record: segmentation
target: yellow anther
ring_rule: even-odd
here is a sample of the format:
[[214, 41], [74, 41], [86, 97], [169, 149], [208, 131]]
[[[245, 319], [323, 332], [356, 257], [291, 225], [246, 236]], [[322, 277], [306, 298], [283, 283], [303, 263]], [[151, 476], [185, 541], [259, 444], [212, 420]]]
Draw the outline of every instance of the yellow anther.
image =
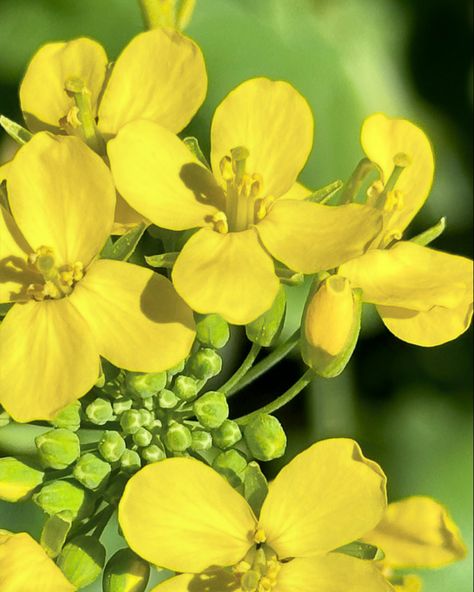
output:
[[405, 168], [409, 166], [412, 162], [412, 160], [410, 156], [405, 153], [401, 152], [395, 155], [393, 159], [394, 165], [397, 167]]
[[228, 225], [227, 218], [224, 212], [220, 211], [213, 216], [212, 220], [214, 224], [214, 229], [218, 232], [224, 234], [228, 232]]
[[401, 210], [403, 208], [404, 202], [403, 192], [399, 190], [393, 190], [395, 191], [388, 192], [386, 200], [384, 206], [384, 210], [388, 212], [392, 212], [397, 210]]
[[262, 220], [268, 213], [270, 207], [275, 200], [275, 198], [271, 196], [266, 197], [261, 199], [256, 202], [256, 210], [255, 215], [258, 220]]
[[82, 262], [75, 262], [73, 266], [73, 280], [77, 282], [78, 281], [83, 278], [84, 274], [84, 266]]
[[221, 159], [221, 160], [219, 164], [221, 174], [224, 180], [230, 182], [234, 177], [232, 166], [232, 161], [230, 157], [226, 156]]
[[254, 536], [254, 540], [256, 544], [262, 544], [266, 542], [266, 536], [265, 532], [263, 528], [259, 527], [256, 531]]
[[75, 129], [79, 128], [81, 126], [81, 122], [79, 118], [79, 114], [80, 112], [78, 107], [76, 106], [72, 106], [74, 107], [71, 107], [66, 115], [66, 124]]
[[254, 173], [251, 178], [252, 180], [250, 193], [250, 197], [252, 198], [256, 198], [262, 192], [263, 188], [263, 180], [262, 176], [256, 173]]
[[367, 191], [368, 201], [369, 199], [369, 206], [370, 205], [377, 200], [379, 196], [383, 193], [384, 186], [382, 180], [378, 180], [371, 184]]
[[250, 570], [252, 566], [249, 562], [245, 561], [242, 561], [235, 565], [233, 569], [234, 573], [239, 574], [243, 574]]
[[73, 285], [74, 275], [73, 271], [74, 270], [70, 269], [69, 270], [65, 270], [60, 272], [59, 277], [60, 277], [60, 281], [66, 285], [71, 286]]
[[267, 577], [264, 577], [260, 580], [258, 588], [258, 592], [267, 592], [271, 591], [275, 584], [271, 579]]
[[56, 284], [48, 280], [49, 281], [46, 281], [44, 285], [43, 290], [44, 297], [48, 297], [53, 299], [57, 299], [63, 296], [64, 295]]

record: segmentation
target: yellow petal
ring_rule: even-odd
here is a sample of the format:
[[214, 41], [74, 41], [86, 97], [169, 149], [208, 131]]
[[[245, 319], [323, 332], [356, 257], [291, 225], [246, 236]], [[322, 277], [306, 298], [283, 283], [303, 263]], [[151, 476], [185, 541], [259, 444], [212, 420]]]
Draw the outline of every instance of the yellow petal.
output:
[[313, 117], [308, 103], [290, 84], [280, 81], [273, 81], [266, 78], [255, 78], [242, 83], [226, 97], [216, 110], [211, 127], [211, 163], [215, 175], [221, 179], [219, 164], [222, 158], [230, 154], [231, 149], [242, 146], [249, 150], [250, 155], [247, 161], [247, 172], [260, 174], [263, 179], [263, 194], [278, 197], [289, 191], [306, 162], [312, 147], [314, 130]]
[[94, 114], [96, 111], [97, 103], [105, 78], [108, 59], [105, 52], [101, 45], [89, 38], [80, 38], [69, 42], [49, 43], [40, 48], [32, 58], [20, 87], [20, 97], [21, 107], [28, 127], [34, 132], [44, 130], [58, 131], [60, 127], [59, 120], [66, 116], [68, 112], [74, 105], [74, 100], [65, 92], [65, 83], [70, 78], [81, 78], [89, 90]]
[[115, 203], [115, 191], [110, 172], [102, 160], [79, 139], [72, 137], [60, 137], [44, 132], [36, 135], [19, 150], [10, 166], [8, 178], [9, 201], [13, 216], [19, 228], [33, 249], [45, 246], [52, 248], [61, 263], [71, 264], [80, 261], [86, 266], [98, 253], [105, 242], [112, 226]]
[[134, 209], [118, 194], [117, 196], [114, 220], [114, 224], [111, 233], [114, 235], [120, 235], [124, 234], [139, 224], [143, 222], [148, 225], [150, 222]]
[[396, 592], [421, 592], [423, 588], [422, 581], [418, 576], [412, 575], [409, 575], [400, 577], [401, 583], [397, 583], [393, 585]]
[[129, 546], [138, 554], [155, 565], [179, 572], [199, 573], [211, 566], [232, 566], [241, 560], [252, 545], [256, 524], [255, 518], [247, 502], [217, 473], [205, 464], [193, 459], [175, 458], [148, 465], [129, 480], [119, 506], [119, 521]]
[[190, 39], [175, 31], [158, 28], [138, 35], [127, 45], [115, 63], [99, 107], [99, 130], [106, 135], [114, 135], [127, 123], [137, 119], [145, 119], [156, 122], [171, 131], [176, 133], [182, 130], [189, 122], [203, 102], [207, 91], [207, 76], [203, 55], [198, 46]]
[[85, 321], [66, 298], [59, 300], [48, 300], [41, 302], [31, 301], [25, 304], [16, 304], [7, 314], [0, 326], [0, 356], [2, 368], [0, 374], [0, 402], [11, 416], [19, 422], [53, 418], [60, 409], [73, 402], [87, 393], [97, 380], [99, 372], [99, 353], [92, 334]]
[[411, 162], [404, 170], [396, 184], [395, 188], [402, 192], [403, 203], [401, 209], [392, 213], [390, 220], [384, 230], [384, 234], [402, 233], [422, 206], [429, 194], [432, 185], [434, 174], [434, 156], [430, 142], [422, 130], [409, 121], [403, 119], [391, 118], [381, 113], [377, 113], [367, 118], [364, 122], [361, 133], [361, 140], [362, 146], [368, 158], [374, 162], [382, 169], [384, 183], [388, 180], [394, 168], [394, 157], [399, 154], [406, 154]]
[[61, 571], [49, 557], [37, 542], [28, 533], [7, 534], [3, 530], [0, 534], [0, 589], [4, 592], [74, 592], [75, 588], [66, 578]]
[[433, 568], [440, 567], [464, 558], [466, 554], [466, 549], [461, 537], [459, 530], [442, 505], [428, 497], [417, 496], [405, 499], [399, 502], [390, 504], [382, 520], [373, 531], [365, 536], [364, 540], [381, 548], [385, 555], [384, 564], [393, 568]]
[[8, 162], [1, 165], [0, 166], [0, 183], [7, 179], [7, 175], [10, 163], [11, 162]]
[[280, 199], [284, 199], [303, 200], [310, 196], [313, 192], [300, 183], [296, 181], [286, 193], [282, 195]]
[[172, 278], [177, 291], [194, 310], [200, 313], [217, 313], [233, 324], [246, 324], [254, 320], [271, 307], [279, 288], [279, 280], [275, 274], [273, 262], [262, 246], [254, 229], [233, 233], [221, 234], [210, 229], [202, 229], [189, 239], [179, 256], [173, 269]]
[[466, 299], [466, 294], [472, 294], [472, 262], [466, 258], [448, 254], [405, 241], [399, 241], [393, 248], [386, 250], [372, 249], [362, 256], [341, 266], [338, 272], [349, 279], [354, 287], [362, 288], [364, 301], [380, 305], [407, 308], [416, 311], [429, 311], [434, 306], [441, 306], [447, 308], [454, 308]]
[[183, 142], [176, 136], [159, 125], [145, 121], [137, 121], [129, 124], [120, 131], [117, 137], [109, 142], [107, 148], [116, 185], [120, 193], [131, 206], [159, 226], [175, 230], [179, 230], [206, 225], [217, 211], [213, 204], [217, 197], [223, 199], [222, 194], [210, 172], [200, 164]]
[[294, 458], [279, 474], [271, 484], [269, 493], [262, 507], [260, 525], [265, 532], [268, 543], [281, 559], [289, 557], [307, 557], [333, 550], [357, 539], [369, 531], [380, 521], [386, 508], [385, 477], [379, 466], [364, 457], [357, 443], [349, 439], [330, 439], [315, 444]]
[[287, 563], [283, 564], [278, 576], [275, 592], [389, 592], [393, 592], [393, 588], [387, 582], [373, 562], [361, 560], [337, 553], [333, 553], [326, 555], [305, 559], [295, 559]]
[[239, 584], [236, 583], [236, 579], [228, 571], [220, 570], [209, 570], [201, 574], [185, 574], [171, 578], [163, 582], [151, 590], [151, 592], [243, 592]]
[[0, 461], [0, 500], [11, 502], [26, 501], [34, 491], [43, 481], [45, 473], [14, 457], [1, 456]]
[[193, 313], [176, 293], [170, 281], [164, 277], [142, 267], [128, 263], [103, 259], [93, 263], [84, 278], [77, 285], [70, 299], [87, 322], [97, 342], [100, 354], [117, 366], [131, 371], [158, 372], [165, 370], [177, 364], [188, 355], [195, 336]]
[[356, 204], [337, 206], [327, 206], [303, 201], [287, 200], [280, 200], [273, 205], [268, 215], [256, 226], [262, 241], [273, 256], [295, 271], [306, 273], [312, 273], [336, 267], [351, 258], [362, 254], [381, 229], [381, 216], [375, 209]]

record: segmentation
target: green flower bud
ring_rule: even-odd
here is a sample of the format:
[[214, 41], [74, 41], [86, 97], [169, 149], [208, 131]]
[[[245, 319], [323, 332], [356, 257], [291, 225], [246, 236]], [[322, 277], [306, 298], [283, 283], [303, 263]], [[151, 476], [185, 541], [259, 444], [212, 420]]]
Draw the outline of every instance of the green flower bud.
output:
[[49, 431], [35, 438], [35, 442], [41, 464], [45, 467], [60, 470], [65, 469], [75, 461], [80, 456], [80, 442], [78, 437], [75, 433], [63, 428], [58, 428]]
[[123, 412], [120, 418], [120, 424], [122, 429], [125, 434], [133, 434], [137, 432], [142, 426], [142, 417], [139, 410], [134, 409], [130, 409], [130, 410]]
[[287, 440], [285, 433], [278, 419], [273, 416], [265, 414], [259, 414], [248, 423], [244, 429], [244, 434], [245, 440], [254, 458], [263, 461], [267, 461], [281, 457], [285, 453]]
[[146, 427], [150, 427], [153, 425], [154, 417], [154, 416], [149, 410], [145, 409], [140, 409], [139, 411], [140, 415], [141, 425]]
[[72, 514], [68, 511], [63, 511], [48, 517], [43, 526], [40, 539], [40, 543], [43, 548], [49, 557], [54, 558], [58, 556], [62, 549], [72, 525]]
[[186, 359], [183, 359], [183, 360], [173, 367], [167, 370], [168, 379], [173, 376], [182, 372], [184, 369], [186, 363]]
[[73, 472], [75, 479], [88, 489], [95, 490], [105, 483], [108, 478], [111, 471], [110, 464], [101, 459], [96, 455], [92, 453], [86, 453], [81, 456], [74, 467]]
[[130, 410], [132, 407], [133, 403], [132, 399], [124, 397], [122, 397], [113, 402], [113, 410], [115, 415], [120, 415], [126, 411]]
[[33, 500], [47, 515], [54, 515], [64, 511], [69, 512], [73, 520], [79, 519], [79, 521], [92, 513], [94, 506], [94, 498], [93, 494], [72, 482], [64, 480], [60, 480], [50, 482], [44, 485], [38, 493], [33, 496]]
[[151, 398], [143, 399], [142, 399], [141, 403], [143, 406], [143, 408], [151, 412], [154, 410], [155, 406], [155, 402], [153, 397], [149, 397]]
[[209, 392], [200, 397], [193, 405], [193, 410], [200, 423], [206, 428], [211, 429], [215, 429], [221, 426], [223, 422], [228, 418], [229, 410], [227, 400], [224, 394], [218, 391], [209, 391]]
[[132, 438], [135, 444], [140, 447], [145, 447], [149, 446], [151, 442], [153, 437], [151, 433], [145, 428], [141, 427], [135, 434], [133, 434]]
[[126, 448], [126, 444], [125, 441], [118, 431], [105, 431], [99, 443], [98, 448], [100, 453], [105, 460], [109, 462], [115, 462], [119, 460]]
[[189, 376], [180, 375], [177, 376], [174, 384], [173, 391], [177, 397], [183, 400], [189, 400], [193, 399], [197, 395], [199, 386], [197, 380]]
[[214, 459], [212, 466], [215, 470], [225, 477], [233, 487], [237, 487], [242, 484], [245, 476], [245, 471], [247, 466], [247, 462], [243, 455], [233, 449], [221, 453]]
[[234, 421], [226, 419], [219, 428], [212, 431], [212, 436], [214, 444], [219, 448], [224, 449], [230, 448], [235, 444], [241, 440], [242, 434], [239, 425]]
[[10, 423], [10, 417], [8, 413], [4, 410], [0, 408], [0, 428], [4, 427]]
[[174, 392], [168, 389], [163, 389], [158, 396], [158, 404], [160, 408], [165, 409], [171, 409], [175, 407], [179, 403], [180, 399], [176, 396]]
[[214, 350], [209, 348], [205, 348], [199, 350], [191, 356], [189, 363], [189, 370], [195, 377], [201, 380], [207, 380], [219, 374], [222, 368], [222, 360], [218, 353]]
[[204, 317], [196, 324], [197, 338], [202, 344], [218, 349], [223, 348], [229, 340], [230, 334], [228, 323], [223, 318], [216, 314], [212, 314]]
[[192, 441], [191, 448], [195, 451], [202, 451], [209, 450], [212, 446], [212, 437], [209, 433], [205, 431], [198, 430], [193, 432], [192, 433]]
[[126, 548], [118, 551], [114, 554], [108, 562], [105, 568], [103, 578], [103, 592], [144, 592], [147, 586], [150, 574], [150, 567], [148, 563], [135, 554], [132, 550]]
[[249, 340], [264, 347], [268, 347], [274, 344], [280, 334], [285, 319], [286, 303], [286, 294], [282, 285], [270, 309], [252, 322], [246, 326], [246, 333]]
[[64, 547], [57, 561], [58, 565], [69, 581], [79, 589], [87, 586], [96, 580], [100, 575], [105, 564], [105, 548], [98, 540], [92, 536], [83, 535], [75, 538]]
[[112, 420], [114, 416], [113, 409], [111, 402], [102, 398], [98, 398], [93, 401], [87, 406], [85, 411], [86, 415], [90, 421], [96, 425], [103, 425], [108, 422]]
[[142, 457], [148, 464], [153, 463], [162, 460], [166, 458], [166, 454], [164, 450], [159, 446], [155, 444], [151, 444], [140, 451]]
[[127, 389], [133, 396], [145, 399], [154, 396], [166, 386], [167, 378], [166, 372], [156, 373], [149, 373], [145, 374], [133, 372], [128, 372], [126, 375], [126, 380], [125, 382]]
[[174, 452], [183, 452], [191, 446], [192, 442], [192, 436], [190, 430], [185, 426], [176, 422], [171, 422], [167, 430], [165, 436], [165, 442], [167, 447]]
[[59, 411], [54, 418], [50, 423], [55, 427], [67, 429], [71, 431], [76, 431], [80, 428], [81, 420], [80, 414], [81, 408], [81, 404], [78, 400]]
[[137, 452], [132, 450], [126, 449], [122, 455], [120, 459], [120, 463], [121, 469], [128, 473], [132, 473], [138, 471], [141, 467], [141, 460], [140, 456]]
[[11, 502], [15, 502], [22, 501], [28, 498], [38, 485], [42, 483], [44, 476], [43, 472], [33, 468], [21, 461], [13, 457], [4, 457], [0, 459], [0, 500]]

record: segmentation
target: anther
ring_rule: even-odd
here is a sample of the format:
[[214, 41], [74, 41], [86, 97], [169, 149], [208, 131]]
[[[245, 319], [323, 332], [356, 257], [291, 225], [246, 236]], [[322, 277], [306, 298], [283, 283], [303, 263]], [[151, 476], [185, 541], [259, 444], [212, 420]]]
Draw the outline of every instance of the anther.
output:
[[254, 536], [254, 540], [256, 544], [261, 544], [265, 543], [266, 539], [266, 535], [264, 529], [259, 527], [256, 531]]
[[214, 229], [218, 232], [224, 234], [228, 232], [228, 225], [227, 218], [224, 212], [220, 211], [213, 216], [212, 220], [214, 224]]

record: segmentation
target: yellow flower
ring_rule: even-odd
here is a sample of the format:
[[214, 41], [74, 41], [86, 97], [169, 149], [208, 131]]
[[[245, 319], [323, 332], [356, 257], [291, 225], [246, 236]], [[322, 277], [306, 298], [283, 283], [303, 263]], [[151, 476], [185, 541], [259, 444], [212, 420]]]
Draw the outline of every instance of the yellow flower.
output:
[[211, 129], [211, 155], [212, 173], [193, 156], [183, 142], [167, 130], [153, 123], [142, 121], [129, 123], [108, 145], [108, 154], [118, 190], [132, 206], [159, 226], [174, 230], [201, 227], [188, 241], [179, 255], [173, 270], [173, 282], [178, 292], [194, 310], [202, 313], [217, 312], [233, 324], [247, 324], [271, 307], [279, 288], [273, 257], [296, 272], [311, 273], [336, 266], [350, 258], [361, 254], [380, 229], [380, 214], [372, 208], [354, 204], [332, 207], [304, 201], [307, 194], [295, 181], [310, 153], [313, 137], [313, 119], [309, 106], [301, 95], [285, 82], [256, 78], [243, 83], [229, 94], [216, 110]]
[[423, 132], [409, 121], [389, 118], [378, 113], [365, 120], [362, 130], [362, 145], [368, 157], [380, 167], [381, 177], [369, 190], [369, 204], [384, 211], [384, 228], [368, 252], [340, 267], [338, 273], [349, 279], [353, 287], [362, 289], [364, 301], [375, 304], [384, 323], [391, 332], [402, 340], [422, 346], [435, 346], [454, 339], [468, 329], [472, 318], [473, 282], [472, 261], [466, 258], [437, 251], [411, 242], [399, 241], [407, 226], [426, 200], [433, 180], [434, 160], [430, 144]]
[[74, 592], [75, 588], [66, 578], [61, 571], [46, 554], [39, 544], [26, 533], [11, 533], [0, 529], [0, 589], [4, 592]]
[[[49, 43], [40, 48], [31, 60], [20, 88], [20, 102], [26, 123], [33, 132], [44, 130], [60, 133], [82, 134], [96, 150], [103, 149], [103, 138], [108, 139], [127, 123], [141, 118], [153, 121], [176, 133], [182, 130], [189, 122], [203, 102], [207, 91], [207, 75], [202, 52], [193, 41], [177, 32], [160, 28], [137, 35], [125, 48], [109, 71], [108, 58], [102, 46], [91, 39], [81, 38], [66, 42]], [[123, 230], [143, 219], [119, 197], [117, 201], [116, 222]], [[78, 100], [85, 117], [81, 116], [78, 109]], [[81, 129], [81, 117], [85, 118]]]
[[168, 459], [144, 468], [129, 481], [119, 506], [119, 521], [129, 546], [138, 554], [152, 563], [184, 574], [171, 579], [155, 588], [156, 592], [200, 591], [219, 592], [223, 590], [249, 592], [313, 592], [317, 590], [336, 592], [388, 592], [392, 589], [374, 563], [339, 553], [337, 549], [361, 537], [379, 522], [386, 508], [385, 476], [377, 464], [364, 458], [358, 445], [350, 439], [334, 439], [317, 443], [296, 457], [283, 469], [270, 486], [269, 492], [258, 519], [244, 498], [231, 487], [225, 479], [203, 463], [189, 458]]
[[109, 171], [101, 159], [76, 138], [54, 136], [42, 131], [21, 148], [9, 166], [8, 182], [10, 213], [0, 207], [0, 302], [15, 302], [0, 325], [0, 402], [17, 422], [52, 418], [58, 410], [85, 394], [96, 382], [99, 372], [99, 353], [117, 366], [134, 371], [157, 372], [173, 366], [187, 355], [194, 339], [193, 314], [177, 294], [168, 280], [144, 268], [120, 261], [96, 259], [110, 232], [115, 202], [115, 192]]
[[[372, 532], [364, 536], [365, 541], [378, 547], [384, 552], [385, 556], [380, 565], [387, 577], [393, 576], [393, 570], [400, 569], [425, 568], [438, 568], [463, 559], [466, 555], [466, 549], [458, 529], [443, 506], [429, 497], [415, 496], [389, 505], [383, 519]], [[403, 592], [418, 592], [421, 588], [421, 580], [415, 576], [405, 576], [401, 578], [393, 578], [396, 590]]]

